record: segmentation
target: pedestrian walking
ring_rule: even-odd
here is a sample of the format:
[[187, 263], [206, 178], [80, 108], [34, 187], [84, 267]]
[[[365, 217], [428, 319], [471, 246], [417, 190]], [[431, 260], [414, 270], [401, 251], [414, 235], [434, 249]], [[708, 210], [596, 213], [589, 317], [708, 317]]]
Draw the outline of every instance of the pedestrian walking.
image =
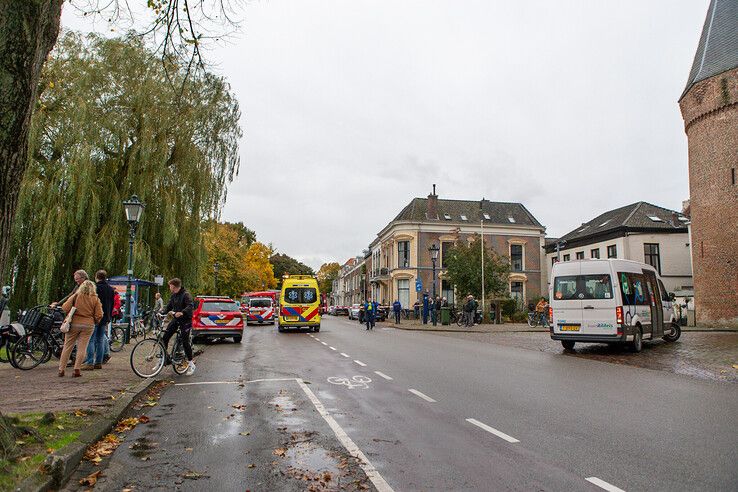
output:
[[96, 287], [96, 292], [102, 306], [103, 314], [102, 320], [96, 324], [91, 338], [87, 346], [86, 359], [81, 368], [83, 370], [102, 369], [102, 365], [105, 360], [106, 354], [109, 359], [109, 341], [107, 332], [109, 324], [111, 320], [114, 298], [114, 289], [107, 283], [107, 272], [104, 270], [98, 270], [95, 275]]
[[472, 325], [476, 325], [480, 323], [481, 323], [481, 317], [480, 317], [479, 321], [477, 315], [479, 306], [479, 302], [472, 296], [473, 305], [472, 316]]
[[76, 343], [77, 349], [73, 377], [81, 376], [80, 369], [85, 356], [88, 343], [96, 325], [100, 323], [103, 317], [102, 305], [97, 295], [95, 284], [86, 279], [79, 287], [76, 293], [67, 299], [61, 307], [64, 312], [68, 314], [73, 307], [77, 308], [71, 320], [71, 326], [64, 339], [64, 346], [60, 358], [58, 375], [62, 378], [65, 374], [65, 369], [71, 353]]
[[154, 313], [161, 313], [164, 307], [163, 300], [160, 293], [158, 291], [155, 295]]
[[395, 324], [400, 324], [402, 306], [399, 300], [395, 300], [393, 304], [393, 311], [395, 320]]
[[375, 323], [375, 318], [378, 307], [378, 303], [372, 301], [372, 297], [368, 297], [364, 305], [364, 318], [366, 325], [366, 330], [373, 330]]
[[413, 305], [414, 315], [414, 319], [417, 320], [420, 318], [420, 301], [416, 300], [414, 304]]
[[428, 319], [430, 306], [430, 300], [429, 295], [427, 290], [423, 295], [422, 302], [422, 312], [423, 324], [427, 324], [428, 323]]

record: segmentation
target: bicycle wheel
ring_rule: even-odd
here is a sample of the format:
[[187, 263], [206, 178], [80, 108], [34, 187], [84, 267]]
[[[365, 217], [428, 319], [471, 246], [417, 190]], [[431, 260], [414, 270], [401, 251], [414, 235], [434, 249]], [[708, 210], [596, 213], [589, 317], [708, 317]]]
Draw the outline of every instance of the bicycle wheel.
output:
[[527, 322], [530, 327], [534, 327], [537, 325], [537, 321], [535, 317], [531, 314], [529, 314], [527, 320]]
[[109, 339], [110, 347], [111, 352], [117, 352], [121, 351], [124, 345], [125, 333], [123, 329], [119, 326], [112, 326], [111, 330], [110, 341]]
[[165, 350], [162, 344], [156, 339], [143, 339], [136, 344], [131, 351], [130, 362], [131, 367], [135, 374], [143, 378], [149, 378], [158, 375], [164, 366], [165, 358]]
[[21, 338], [14, 346], [11, 354], [13, 366], [21, 370], [29, 370], [34, 368], [43, 362], [46, 358], [50, 349], [45, 336], [38, 333], [32, 333]]
[[180, 335], [178, 332], [174, 346], [171, 353], [171, 360], [174, 372], [179, 375], [183, 374], [187, 371], [188, 365], [188, 361], [184, 352], [183, 345], [181, 341]]
[[463, 326], [465, 323], [465, 317], [464, 315], [460, 313], [457, 317], [456, 320], [456, 324], [459, 326]]

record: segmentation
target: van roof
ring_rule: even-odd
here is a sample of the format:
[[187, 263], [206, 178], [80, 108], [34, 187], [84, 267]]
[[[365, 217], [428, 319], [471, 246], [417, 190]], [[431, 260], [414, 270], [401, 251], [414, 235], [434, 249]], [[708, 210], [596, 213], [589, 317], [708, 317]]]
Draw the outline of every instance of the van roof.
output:
[[589, 259], [564, 261], [554, 263], [552, 270], [556, 269], [560, 269], [567, 265], [576, 265], [584, 263], [590, 264], [595, 263], [602, 263], [626, 265], [632, 268], [650, 269], [656, 271], [656, 270], [652, 265], [633, 260], [614, 258], [609, 258], [607, 259]]

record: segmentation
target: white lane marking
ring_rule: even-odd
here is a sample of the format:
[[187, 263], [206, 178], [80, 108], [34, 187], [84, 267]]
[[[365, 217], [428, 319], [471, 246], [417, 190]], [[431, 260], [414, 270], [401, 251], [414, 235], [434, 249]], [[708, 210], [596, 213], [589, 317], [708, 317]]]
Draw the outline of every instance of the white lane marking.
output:
[[320, 341], [320, 339], [316, 337], [315, 338], [316, 341]]
[[354, 362], [363, 367], [367, 367], [365, 366], [368, 365], [358, 360], [354, 360]]
[[330, 346], [329, 348], [332, 350], [336, 351], [337, 349], [334, 347]]
[[585, 480], [601, 488], [610, 492], [625, 492], [624, 490], [617, 487], [596, 477], [589, 477], [585, 479]]
[[374, 371], [375, 373], [376, 374], [383, 378], [387, 380], [393, 380], [393, 378], [379, 371]]
[[520, 442], [520, 441], [506, 434], [483, 423], [475, 419], [468, 418], [466, 421], [481, 428], [486, 431], [495, 435], [511, 443], [516, 443]]
[[411, 388], [408, 391], [425, 400], [432, 403], [437, 401], [417, 390]]
[[351, 455], [359, 459], [359, 466], [360, 466], [379, 492], [393, 492], [393, 490], [360, 449], [327, 411], [324, 406], [316, 396], [301, 379], [297, 379], [298, 383], [308, 397], [312, 402], [316, 409], [328, 424], [334, 432], [336, 436], [341, 443]]
[[349, 355], [345, 353], [343, 353], [339, 354], [347, 358], [351, 357]]
[[324, 345], [327, 346], [327, 343], [325, 342], [320, 342]]
[[259, 379], [244, 381], [219, 381], [201, 382], [179, 383], [175, 383], [174, 386], [181, 386], [204, 385], [227, 384], [246, 384], [259, 382], [276, 381], [294, 381], [296, 378], [273, 378], [269, 379]]

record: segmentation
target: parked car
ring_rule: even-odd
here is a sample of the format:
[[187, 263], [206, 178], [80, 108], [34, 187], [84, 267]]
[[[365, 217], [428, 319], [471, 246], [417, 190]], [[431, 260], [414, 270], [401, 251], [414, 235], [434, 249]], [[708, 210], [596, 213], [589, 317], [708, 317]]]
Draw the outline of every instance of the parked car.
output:
[[268, 297], [261, 298], [249, 298], [248, 303], [248, 308], [245, 314], [246, 318], [246, 325], [253, 324], [274, 323], [275, 316], [274, 318], [275, 307], [272, 298]]
[[349, 308], [346, 306], [336, 306], [335, 309], [335, 315], [338, 316], [342, 316], [340, 315], [347, 316], [349, 313]]
[[239, 303], [227, 297], [211, 296], [199, 296], [195, 298], [192, 326], [192, 334], [194, 339], [232, 337], [235, 343], [241, 343], [244, 325]]
[[348, 310], [348, 316], [350, 320], [359, 319], [360, 308], [360, 304], [352, 304]]
[[681, 329], [676, 319], [671, 301], [672, 297], [666, 290], [662, 280], [653, 266], [635, 261], [616, 259], [584, 260], [555, 263], [552, 269], [549, 312], [551, 339], [560, 341], [565, 349], [571, 350], [577, 342], [626, 343], [636, 352], [641, 351], [643, 338], [653, 340], [658, 337], [672, 343], [680, 337]]
[[331, 315], [335, 315], [336, 306], [334, 305], [332, 305], [328, 307], [328, 314]]

